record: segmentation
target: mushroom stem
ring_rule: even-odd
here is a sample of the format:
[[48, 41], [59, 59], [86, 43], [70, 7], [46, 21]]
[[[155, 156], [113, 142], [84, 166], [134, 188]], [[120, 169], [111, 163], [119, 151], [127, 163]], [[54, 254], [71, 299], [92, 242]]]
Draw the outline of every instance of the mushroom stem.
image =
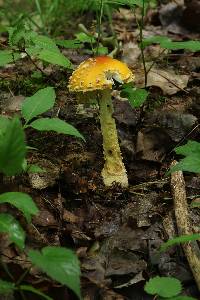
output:
[[111, 96], [111, 89], [106, 89], [100, 92], [99, 109], [100, 107], [100, 117], [101, 129], [103, 137], [103, 144], [105, 164], [101, 174], [102, 174], [103, 179], [105, 186], [111, 186], [115, 182], [119, 184], [123, 187], [128, 187], [128, 179], [125, 167], [122, 158], [118, 140], [116, 125], [114, 118], [112, 117], [113, 111], [113, 106]]

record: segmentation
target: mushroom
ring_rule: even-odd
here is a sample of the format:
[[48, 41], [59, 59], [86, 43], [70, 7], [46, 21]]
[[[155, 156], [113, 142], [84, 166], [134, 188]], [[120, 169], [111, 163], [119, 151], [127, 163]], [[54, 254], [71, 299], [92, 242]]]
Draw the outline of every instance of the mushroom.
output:
[[119, 61], [108, 56], [98, 56], [100, 57], [90, 58], [80, 64], [76, 70], [75, 70], [70, 78], [68, 87], [71, 92], [90, 92], [95, 91], [98, 98], [100, 114], [99, 113], [102, 134], [103, 138], [103, 146], [105, 163], [102, 172], [103, 181], [106, 186], [111, 186], [114, 182], [119, 184], [123, 187], [128, 187], [128, 179], [126, 170], [123, 162], [118, 139], [115, 120], [112, 116], [113, 112], [113, 106], [111, 97], [112, 87], [114, 83], [114, 80], [120, 83], [127, 83], [133, 81], [134, 77], [131, 71], [127, 66], [127, 65]]

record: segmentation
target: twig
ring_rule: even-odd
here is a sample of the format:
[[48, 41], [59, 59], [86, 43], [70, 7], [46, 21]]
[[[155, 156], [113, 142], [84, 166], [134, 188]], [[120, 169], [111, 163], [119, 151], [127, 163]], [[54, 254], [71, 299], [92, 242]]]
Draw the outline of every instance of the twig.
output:
[[163, 49], [159, 54], [154, 60], [147, 71], [147, 76], [148, 74], [152, 68], [161, 56], [166, 50], [167, 49]]
[[32, 63], [36, 68], [37, 69], [45, 76], [46, 76], [45, 72], [38, 66], [37, 65], [28, 53], [25, 49], [23, 51], [28, 57]]
[[173, 85], [179, 89], [180, 90], [184, 91], [186, 93], [190, 93], [176, 84], [171, 80], [167, 77], [162, 74], [159, 73], [151, 70], [151, 72], [156, 74], [162, 77], [168, 81]]
[[[177, 171], [171, 174], [171, 187], [174, 204], [175, 216], [179, 235], [190, 235], [193, 233], [191, 224], [190, 219], [188, 207], [185, 187], [185, 183], [182, 171]], [[195, 280], [198, 288], [200, 291], [200, 250], [196, 241], [191, 241], [182, 245], [184, 251]], [[170, 165], [172, 166], [176, 165], [176, 160]]]

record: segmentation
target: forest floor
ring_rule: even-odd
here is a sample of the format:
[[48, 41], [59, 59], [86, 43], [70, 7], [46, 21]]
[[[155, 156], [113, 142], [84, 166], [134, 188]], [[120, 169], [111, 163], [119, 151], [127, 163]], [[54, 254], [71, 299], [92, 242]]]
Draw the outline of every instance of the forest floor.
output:
[[[144, 282], [155, 275], [177, 277], [184, 284], [184, 294], [198, 298], [198, 291], [186, 258], [181, 246], [174, 246], [158, 255], [158, 251], [162, 243], [178, 234], [175, 220], [173, 198], [170, 186], [171, 177], [165, 175], [172, 161], [180, 158], [175, 155], [174, 148], [185, 143], [189, 140], [199, 140], [200, 96], [199, 76], [200, 64], [199, 54], [187, 51], [172, 51], [168, 54], [161, 49], [159, 45], [153, 45], [145, 48], [145, 57], [147, 65], [155, 64], [149, 73], [147, 82], [149, 97], [143, 109], [132, 109], [128, 101], [121, 98], [117, 91], [113, 93], [114, 115], [116, 120], [122, 153], [129, 180], [129, 186], [126, 190], [116, 185], [109, 189], [104, 186], [101, 177], [101, 172], [104, 163], [101, 134], [97, 106], [85, 106], [77, 102], [76, 95], [69, 94], [67, 86], [70, 73], [50, 66], [43, 69], [46, 75], [43, 79], [30, 78], [36, 67], [29, 61], [25, 59], [0, 70], [0, 102], [2, 114], [11, 116], [17, 113], [24, 98], [33, 94], [37, 89], [50, 85], [56, 87], [57, 101], [56, 106], [45, 115], [58, 116], [76, 127], [85, 137], [86, 143], [72, 137], [52, 133], [36, 132], [32, 129], [27, 130], [28, 145], [39, 149], [29, 153], [28, 161], [45, 168], [47, 172], [42, 174], [22, 175], [10, 179], [5, 177], [1, 192], [22, 191], [31, 195], [41, 211], [28, 226], [22, 216], [13, 208], [1, 205], [1, 211], [11, 211], [22, 223], [27, 233], [27, 246], [35, 248], [50, 245], [62, 245], [75, 250], [81, 262], [82, 276], [81, 280], [82, 292], [85, 300], [96, 299], [119, 299], [145, 300], [154, 298], [144, 292]], [[113, 28], [122, 47], [118, 57], [127, 63], [136, 75], [136, 87], [144, 86], [144, 76], [140, 50], [137, 44], [139, 33], [133, 16], [129, 10], [121, 9], [113, 18]], [[161, 25], [157, 11], [147, 17], [143, 36], [163, 35], [179, 41], [198, 38], [198, 34], [168, 20], [169, 25]], [[70, 291], [49, 280], [35, 268], [25, 277], [25, 281], [47, 293], [56, 300], [76, 299]], [[0, 249], [3, 259], [13, 271], [14, 277], [19, 277], [26, 266], [26, 257], [7, 242], [6, 237], [0, 240]], [[200, 199], [200, 178], [198, 174], [184, 173], [188, 204]], [[76, 66], [89, 57], [82, 48], [62, 51]], [[194, 232], [198, 232], [200, 221], [200, 208], [189, 208]], [[103, 24], [103, 31], [107, 30], [108, 23]]]

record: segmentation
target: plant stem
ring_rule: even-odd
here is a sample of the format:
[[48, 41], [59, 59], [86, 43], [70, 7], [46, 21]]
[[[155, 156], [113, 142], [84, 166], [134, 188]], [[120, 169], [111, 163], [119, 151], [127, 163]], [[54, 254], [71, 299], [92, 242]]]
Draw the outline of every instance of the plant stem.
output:
[[141, 51], [142, 61], [144, 70], [145, 82], [145, 89], [147, 86], [147, 74], [148, 76], [147, 72], [145, 58], [144, 54], [143, 39], [143, 33], [144, 23], [145, 7], [144, 0], [143, 1], [142, 9], [142, 13], [141, 20], [139, 26], [139, 31], [140, 39]]
[[102, 33], [101, 31], [101, 27], [103, 12], [104, 0], [101, 0], [100, 5], [100, 9], [98, 17], [98, 27], [97, 25], [98, 29], [97, 27], [98, 32], [97, 43], [96, 51], [96, 55], [98, 55], [99, 46]]
[[128, 179], [125, 167], [122, 158], [118, 140], [117, 131], [115, 120], [112, 116], [113, 112], [113, 106], [111, 96], [111, 90], [107, 89], [101, 92], [99, 100], [100, 116], [101, 129], [103, 137], [103, 146], [105, 163], [102, 172], [103, 181], [106, 186], [111, 186], [115, 182], [119, 184], [123, 187], [128, 187]]

